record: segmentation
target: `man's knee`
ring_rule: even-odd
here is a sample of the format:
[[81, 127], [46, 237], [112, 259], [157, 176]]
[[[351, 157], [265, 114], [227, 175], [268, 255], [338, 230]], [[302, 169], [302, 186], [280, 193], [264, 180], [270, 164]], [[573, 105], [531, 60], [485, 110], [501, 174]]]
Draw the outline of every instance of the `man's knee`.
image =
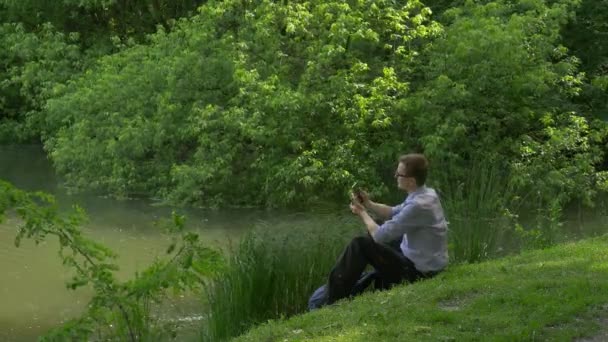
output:
[[348, 246], [348, 249], [353, 250], [359, 250], [357, 251], [368, 250], [374, 243], [374, 239], [369, 236], [365, 235], [367, 236], [359, 236], [352, 239]]
[[352, 239], [350, 243], [350, 245], [355, 245], [360, 247], [362, 246], [366, 246], [374, 243], [374, 241], [372, 237], [368, 235], [363, 235], [365, 236], [358, 236]]

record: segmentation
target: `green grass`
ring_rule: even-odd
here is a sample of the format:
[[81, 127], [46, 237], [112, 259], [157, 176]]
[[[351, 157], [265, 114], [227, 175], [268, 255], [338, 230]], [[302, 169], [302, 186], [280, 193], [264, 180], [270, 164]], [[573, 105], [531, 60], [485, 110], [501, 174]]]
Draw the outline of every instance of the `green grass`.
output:
[[399, 286], [390, 291], [370, 293], [336, 305], [285, 320], [270, 321], [239, 337], [237, 341], [387, 341], [405, 340], [428, 341], [503, 341], [532, 340], [571, 341], [574, 337], [592, 335], [600, 328], [593, 316], [608, 314], [605, 306], [608, 302], [608, 235], [601, 237], [556, 246], [549, 249], [525, 252], [519, 255], [480, 263], [454, 266], [435, 278], [411, 285]]

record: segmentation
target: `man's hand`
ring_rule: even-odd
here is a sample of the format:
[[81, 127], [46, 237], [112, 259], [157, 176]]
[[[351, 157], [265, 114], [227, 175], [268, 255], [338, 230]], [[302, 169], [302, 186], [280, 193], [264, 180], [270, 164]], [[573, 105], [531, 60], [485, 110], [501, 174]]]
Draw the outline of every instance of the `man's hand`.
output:
[[359, 215], [363, 212], [365, 212], [365, 209], [362, 204], [361, 204], [357, 201], [353, 200], [350, 205], [351, 212], [354, 214]]
[[351, 194], [351, 201], [350, 208], [352, 213], [358, 215], [362, 220], [366, 226], [369, 233], [373, 236], [378, 228], [378, 226], [375, 222], [370, 216], [363, 205], [359, 200], [355, 194]]
[[366, 208], [370, 206], [370, 202], [369, 195], [367, 192], [368, 191], [359, 190], [358, 194], [357, 192], [357, 197], [359, 198], [359, 202], [365, 206]]
[[365, 207], [369, 207], [370, 203], [370, 201], [368, 193], [362, 190], [358, 190], [351, 193], [351, 199], [355, 198], [359, 203]]
[[391, 219], [392, 213], [392, 207], [384, 204], [373, 202], [370, 198], [368, 193], [362, 190], [358, 191], [351, 192], [351, 199], [354, 203], [358, 203], [364, 207], [374, 213], [383, 220]]

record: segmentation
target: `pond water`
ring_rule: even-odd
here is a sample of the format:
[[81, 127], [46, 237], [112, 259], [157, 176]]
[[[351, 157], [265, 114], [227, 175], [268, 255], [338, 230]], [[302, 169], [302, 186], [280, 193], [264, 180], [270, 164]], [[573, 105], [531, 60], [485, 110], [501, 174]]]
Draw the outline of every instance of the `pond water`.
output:
[[[39, 146], [0, 146], [0, 179], [6, 180], [23, 190], [41, 190], [54, 195], [62, 209], [68, 210], [72, 205], [77, 204], [85, 209], [90, 220], [83, 228], [88, 236], [116, 251], [119, 255], [117, 262], [120, 267], [119, 278], [125, 279], [137, 270], [141, 270], [151, 263], [155, 257], [163, 255], [171, 240], [154, 224], [160, 219], [169, 218], [173, 208], [154, 206], [151, 202], [143, 200], [118, 200], [83, 194], [70, 195], [63, 189], [44, 153]], [[59, 244], [52, 239], [37, 246], [26, 238], [18, 249], [14, 244], [18, 221], [10, 218], [0, 225], [0, 341], [30, 341], [65, 320], [77, 316], [83, 309], [91, 295], [86, 289], [74, 291], [66, 289], [65, 282], [72, 276], [62, 264], [57, 254]], [[199, 233], [202, 240], [211, 246], [220, 248], [237, 241], [240, 234], [250, 228], [258, 221], [272, 220], [270, 212], [251, 210], [225, 210], [217, 211], [193, 209], [178, 209], [187, 216], [187, 227]], [[192, 314], [200, 315], [200, 301], [196, 298], [176, 299], [171, 313], [177, 317], [186, 317]]]

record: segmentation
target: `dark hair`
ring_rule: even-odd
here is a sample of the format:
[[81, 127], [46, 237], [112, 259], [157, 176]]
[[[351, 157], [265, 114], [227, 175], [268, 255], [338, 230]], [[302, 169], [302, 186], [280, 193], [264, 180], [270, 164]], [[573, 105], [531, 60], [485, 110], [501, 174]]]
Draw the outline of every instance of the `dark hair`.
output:
[[411, 154], [402, 155], [399, 159], [399, 163], [403, 163], [405, 167], [405, 174], [407, 177], [411, 177], [415, 178], [417, 186], [421, 186], [425, 184], [427, 178], [428, 168], [428, 161], [423, 154], [418, 154], [415, 153]]

